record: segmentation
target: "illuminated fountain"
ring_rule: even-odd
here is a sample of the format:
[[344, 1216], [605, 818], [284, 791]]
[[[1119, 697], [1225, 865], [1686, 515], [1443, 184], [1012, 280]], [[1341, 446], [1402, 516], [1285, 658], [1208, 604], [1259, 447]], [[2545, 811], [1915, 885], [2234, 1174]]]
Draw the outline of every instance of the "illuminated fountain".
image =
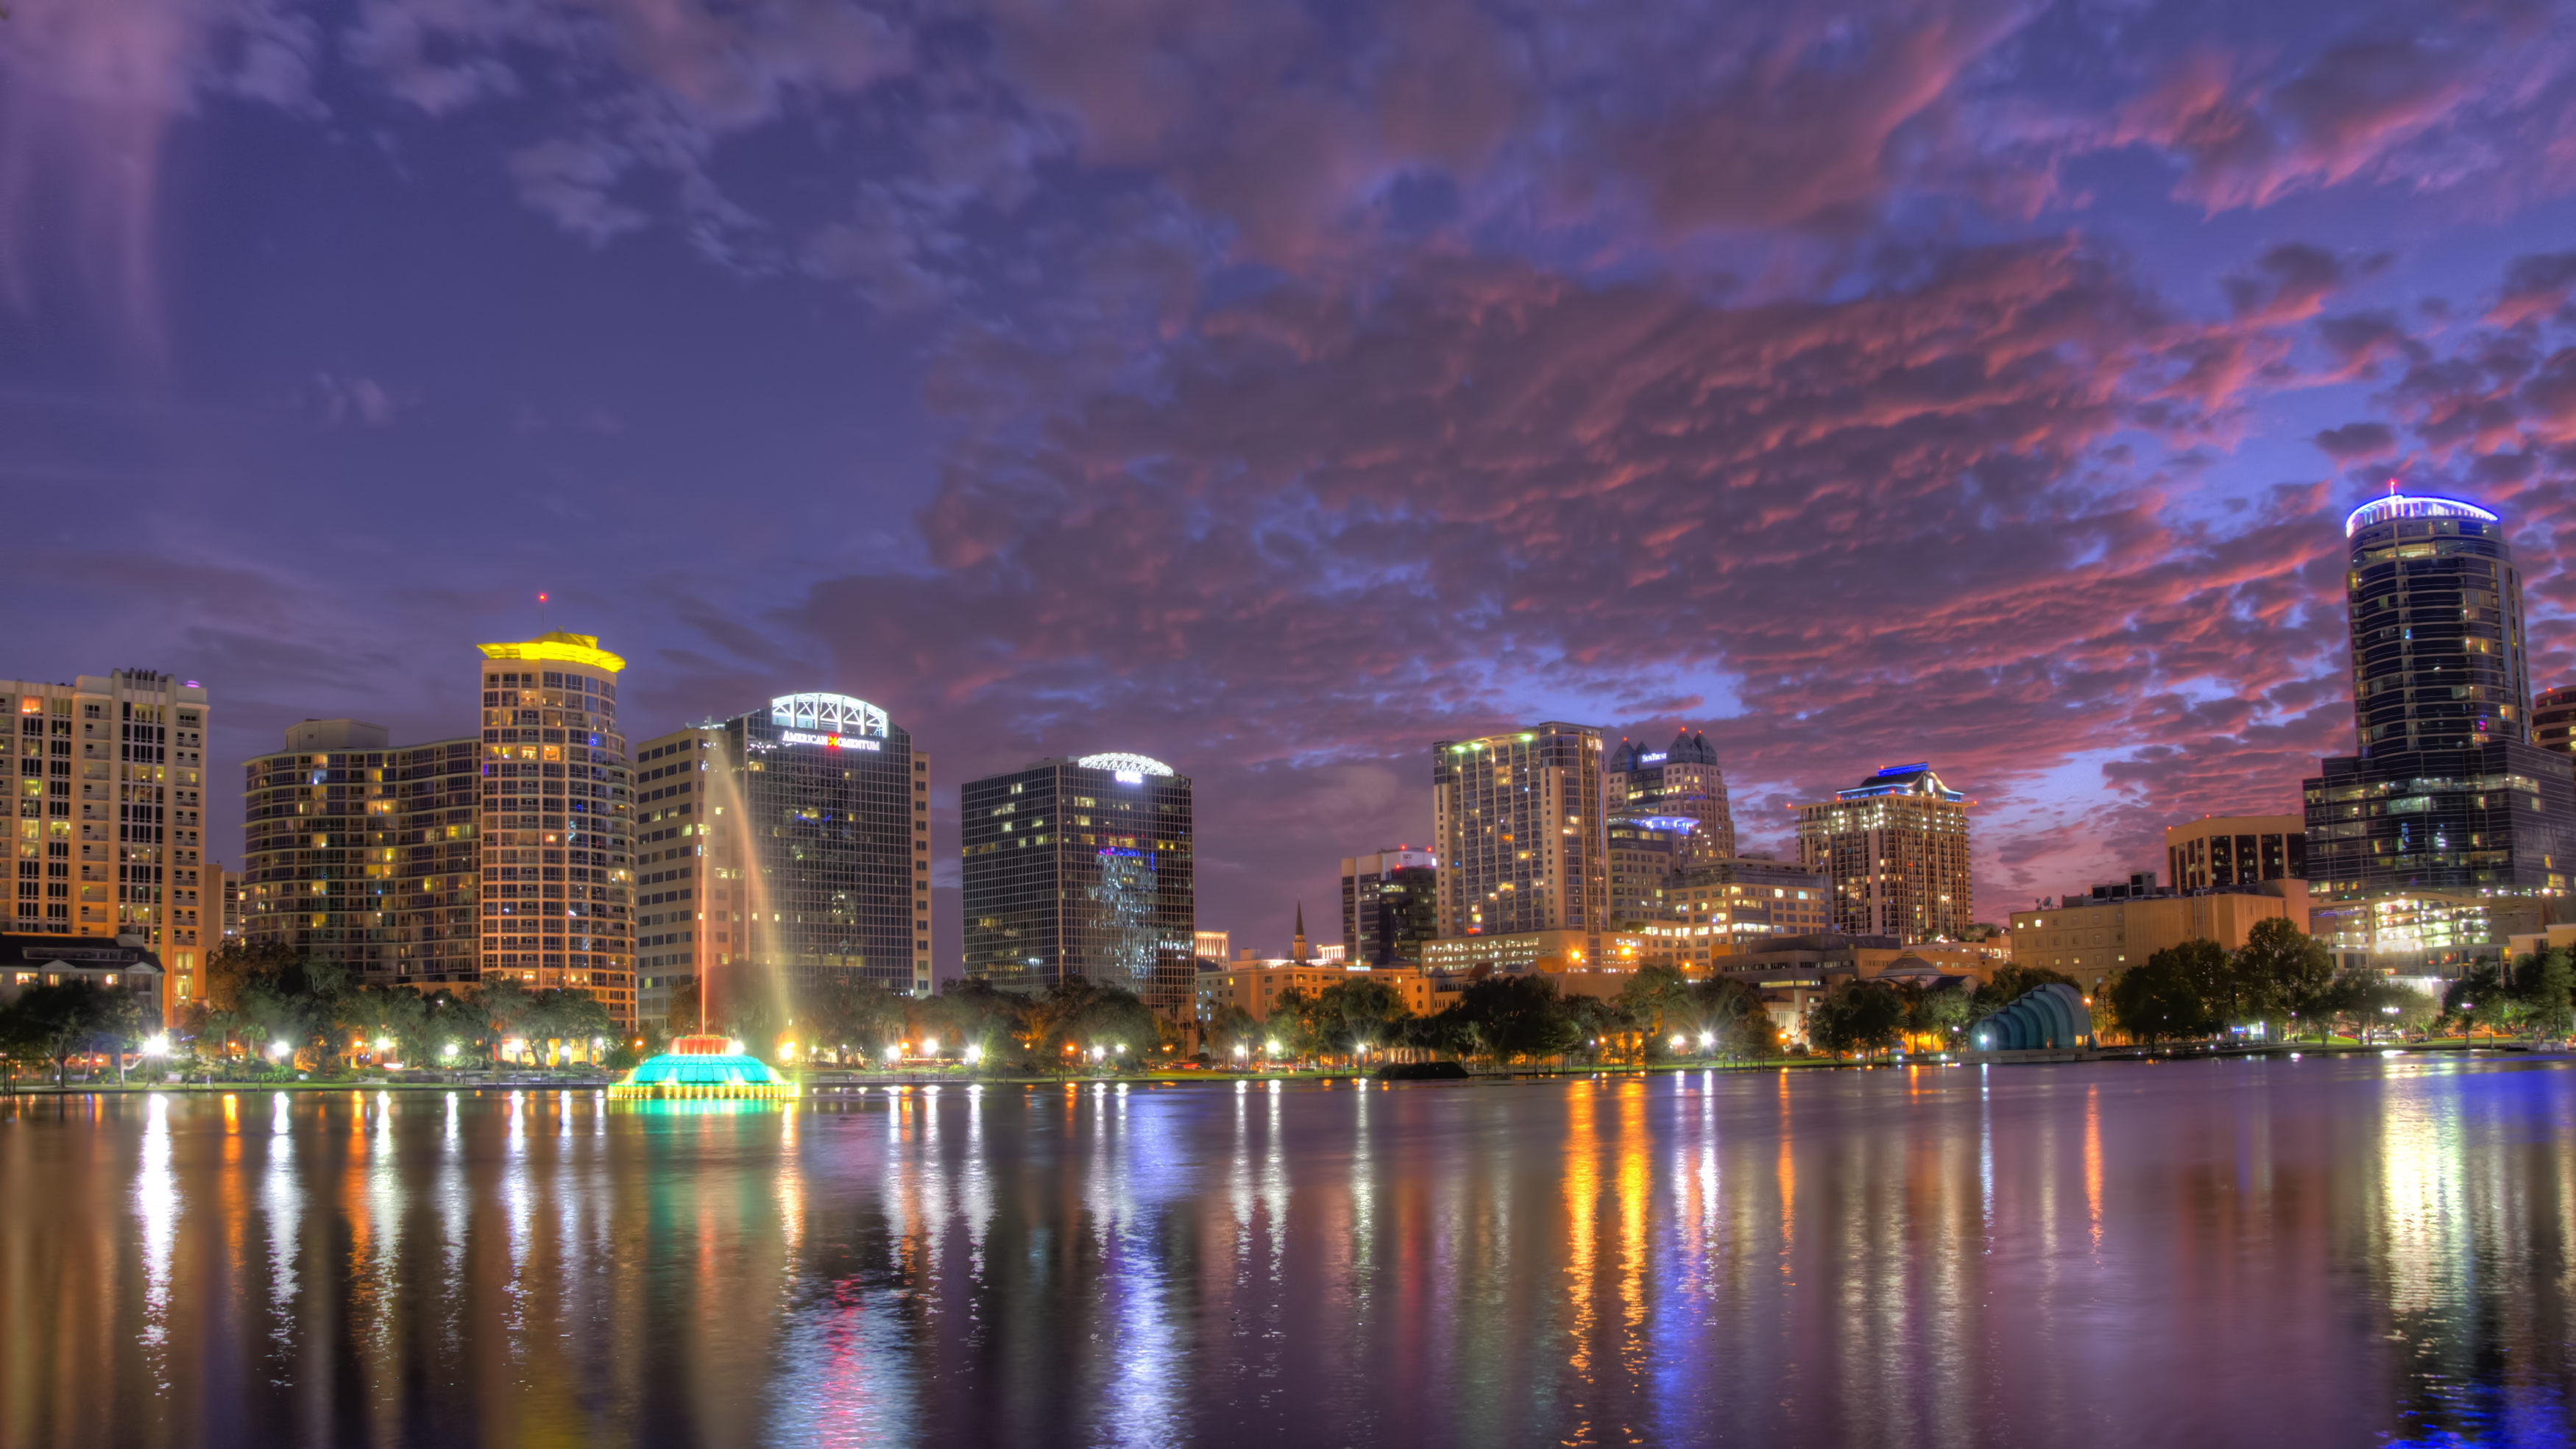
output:
[[753, 1056], [737, 1051], [725, 1037], [703, 1034], [674, 1038], [668, 1052], [647, 1059], [608, 1091], [612, 1099], [791, 1098], [800, 1094], [797, 1084], [780, 1077], [770, 1066]]

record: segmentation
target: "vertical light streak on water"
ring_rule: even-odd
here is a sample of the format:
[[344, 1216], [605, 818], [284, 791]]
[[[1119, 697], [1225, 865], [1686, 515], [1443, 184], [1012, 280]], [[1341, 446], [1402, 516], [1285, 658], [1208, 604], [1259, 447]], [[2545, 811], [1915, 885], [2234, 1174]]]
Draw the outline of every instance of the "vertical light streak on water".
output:
[[786, 1255], [785, 1276], [792, 1283], [799, 1275], [808, 1214], [804, 1165], [801, 1150], [801, 1103], [790, 1098], [781, 1107], [777, 1200], [782, 1243]]
[[287, 1093], [273, 1093], [271, 1132], [262, 1181], [262, 1206], [270, 1257], [269, 1282], [270, 1335], [282, 1375], [289, 1374], [295, 1338], [295, 1307], [300, 1285], [298, 1272], [302, 1198]]
[[1282, 1123], [1282, 1083], [1275, 1079], [1269, 1083], [1266, 1137], [1260, 1189], [1267, 1242], [1267, 1278], [1275, 1292], [1283, 1281], [1287, 1234], [1290, 1182]]
[[1978, 1207], [1980, 1216], [1982, 1248], [1988, 1253], [1992, 1251], [1995, 1234], [1995, 1208], [1993, 1134], [1991, 1091], [1991, 1064], [1980, 1064], [1978, 1084], [1979, 1116], [1979, 1188]]
[[1371, 1099], [1375, 1094], [1367, 1084], [1360, 1084], [1351, 1094], [1354, 1100], [1352, 1125], [1353, 1139], [1349, 1188], [1351, 1227], [1352, 1312], [1364, 1319], [1372, 1305], [1369, 1297], [1377, 1263], [1373, 1249], [1378, 1235], [1376, 1174], [1371, 1127]]
[[1171, 1287], [1157, 1242], [1157, 1213], [1148, 1209], [1147, 1200], [1176, 1189], [1187, 1167], [1174, 1155], [1170, 1123], [1160, 1114], [1141, 1112], [1131, 1119], [1128, 1085], [1121, 1083], [1110, 1101], [1117, 1118], [1114, 1155], [1091, 1169], [1116, 1180], [1104, 1199], [1115, 1216], [1101, 1220], [1101, 1292], [1112, 1349], [1093, 1441], [1126, 1446], [1162, 1446], [1183, 1443], [1180, 1370], [1190, 1361], [1170, 1312]]
[[372, 1129], [364, 1145], [365, 1183], [361, 1216], [367, 1230], [352, 1236], [352, 1294], [355, 1301], [352, 1328], [367, 1350], [364, 1381], [376, 1405], [378, 1423], [399, 1422], [401, 1377], [396, 1368], [403, 1331], [401, 1315], [400, 1250], [404, 1190], [393, 1133], [393, 1106], [390, 1094], [380, 1090], [372, 1102]]
[[1784, 1287], [1794, 1284], [1795, 1212], [1796, 1173], [1792, 1119], [1790, 1072], [1784, 1068], [1777, 1074], [1778, 1126], [1778, 1155], [1775, 1173], [1780, 1216], [1778, 1249], [1780, 1277]]
[[986, 1137], [984, 1121], [986, 1088], [978, 1083], [967, 1088], [967, 1138], [960, 1198], [965, 1216], [969, 1247], [968, 1275], [979, 1278], [986, 1272], [986, 1249], [996, 1205], [996, 1195], [991, 1169], [986, 1159]]
[[2084, 1141], [2084, 1167], [2091, 1248], [2097, 1265], [2101, 1254], [2103, 1229], [2102, 1212], [2103, 1172], [2100, 1113], [2099, 1087], [2097, 1083], [2087, 1085], [2086, 1095]]
[[1698, 1228], [1693, 1261], [1701, 1290], [1713, 1305], [1720, 1288], [1721, 1256], [1724, 1244], [1724, 1224], [1718, 1126], [1714, 1072], [1705, 1072], [1697, 1096], [1699, 1119], [1697, 1171], [1686, 1175], [1692, 1183]]
[[166, 1392], [168, 1376], [160, 1360], [168, 1342], [172, 1267], [179, 1194], [173, 1169], [168, 1096], [154, 1092], [148, 1097], [134, 1201], [142, 1232], [142, 1262], [144, 1277], [144, 1324], [142, 1340], [154, 1365], [155, 1392]]
[[524, 1367], [527, 1351], [528, 1276], [533, 1248], [536, 1211], [536, 1187], [531, 1174], [528, 1118], [531, 1108], [523, 1091], [512, 1091], [506, 1100], [507, 1128], [500, 1192], [505, 1230], [508, 1272], [502, 1291], [509, 1362]]
[[1566, 1239], [1569, 1246], [1562, 1291], [1567, 1310], [1566, 1331], [1571, 1348], [1568, 1364], [1574, 1383], [1575, 1399], [1586, 1417], [1570, 1428], [1569, 1438], [1578, 1443], [1589, 1439], [1596, 1427], [1589, 1416], [1598, 1411], [1600, 1397], [1594, 1371], [1594, 1304], [1599, 1203], [1598, 1144], [1594, 1121], [1596, 1085], [1588, 1079], [1566, 1086], [1566, 1132], [1561, 1156]]
[[1622, 1373], [1621, 1398], [1633, 1402], [1649, 1384], [1651, 1353], [1649, 1286], [1652, 1273], [1652, 1250], [1648, 1228], [1653, 1187], [1647, 1115], [1647, 1085], [1632, 1080], [1617, 1087], [1619, 1110], [1615, 1186], [1619, 1216], [1619, 1288], [1622, 1318], [1619, 1354]]
[[466, 1299], [465, 1269], [467, 1240], [472, 1208], [459, 1116], [459, 1092], [445, 1092], [443, 1131], [430, 1195], [437, 1237], [437, 1302], [441, 1305], [438, 1348], [442, 1357], [458, 1352], [464, 1332], [462, 1305]]
[[2448, 1307], [2449, 1293], [2474, 1270], [2461, 1156], [2461, 1132], [2452, 1084], [2418, 1078], [2387, 1085], [2380, 1144], [2381, 1177], [2378, 1210], [2390, 1312], [2399, 1316], [2428, 1314]]

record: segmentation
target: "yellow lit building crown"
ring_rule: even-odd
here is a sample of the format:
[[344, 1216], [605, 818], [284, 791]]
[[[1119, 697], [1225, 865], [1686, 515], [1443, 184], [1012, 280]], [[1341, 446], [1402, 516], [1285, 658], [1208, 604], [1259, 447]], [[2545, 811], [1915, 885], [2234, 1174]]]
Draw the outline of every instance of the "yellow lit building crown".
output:
[[478, 646], [489, 658], [556, 661], [575, 663], [614, 672], [622, 670], [625, 662], [621, 657], [599, 648], [597, 636], [580, 635], [561, 631], [553, 631], [524, 642], [486, 643]]

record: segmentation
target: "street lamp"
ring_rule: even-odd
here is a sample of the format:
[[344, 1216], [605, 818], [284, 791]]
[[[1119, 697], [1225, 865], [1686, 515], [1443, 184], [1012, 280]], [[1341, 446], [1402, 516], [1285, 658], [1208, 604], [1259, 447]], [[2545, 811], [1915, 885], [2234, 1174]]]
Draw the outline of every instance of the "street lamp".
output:
[[1703, 1050], [1708, 1050], [1713, 1048], [1715, 1040], [1715, 1033], [1704, 1031], [1700, 1035], [1700, 1044]]
[[291, 1050], [290, 1044], [282, 1039], [271, 1042], [269, 1050], [272, 1058], [282, 1060], [290, 1054]]
[[157, 1057], [167, 1054], [170, 1044], [169, 1038], [166, 1032], [156, 1034], [145, 1039], [140, 1045], [140, 1051], [144, 1056]]
[[972, 1065], [978, 1062], [981, 1056], [980, 1044], [970, 1043], [963, 1049], [963, 1059], [966, 1064]]
[[443, 1044], [440, 1053], [442, 1058], [451, 1060], [457, 1056], [459, 1051], [458, 1044], [452, 1040]]
[[924, 1057], [935, 1057], [938, 1053], [938, 1044], [936, 1038], [925, 1038], [921, 1050]]
[[1669, 1040], [1669, 1045], [1672, 1050], [1677, 1053], [1683, 1050], [1686, 1045], [1686, 1037], [1679, 1033], [1674, 1033]]

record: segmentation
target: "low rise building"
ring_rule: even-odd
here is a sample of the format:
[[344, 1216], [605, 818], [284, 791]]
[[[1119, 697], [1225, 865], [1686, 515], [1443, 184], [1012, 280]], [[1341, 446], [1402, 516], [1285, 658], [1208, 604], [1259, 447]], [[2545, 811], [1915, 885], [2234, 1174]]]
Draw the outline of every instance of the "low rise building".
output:
[[2311, 929], [2307, 883], [2292, 878], [2185, 892], [2152, 888], [2140, 890], [2134, 883], [2097, 887], [2085, 896], [2067, 896], [2056, 905], [2015, 912], [2012, 917], [2014, 964], [2060, 971], [2073, 978], [2087, 994], [2094, 994], [2107, 977], [2162, 950], [2195, 939], [2209, 939], [2231, 950], [2243, 948], [2253, 927], [2264, 919], [2286, 919], [2303, 932]]
[[146, 939], [132, 934], [106, 938], [34, 934], [0, 934], [0, 1005], [11, 1003], [25, 990], [42, 985], [80, 984], [102, 990], [126, 992], [136, 998], [148, 1032], [165, 1019], [164, 968]]
[[1638, 932], [1653, 944], [1650, 958], [1686, 969], [1706, 969], [1725, 958], [1775, 941], [1827, 932], [1832, 927], [1832, 900], [1827, 877], [1792, 863], [1757, 857], [1737, 857], [1695, 865], [1676, 874], [1666, 885], [1657, 918]]
[[2307, 878], [2304, 815], [2208, 816], [2166, 828], [2167, 878], [2177, 890], [2190, 890], [2253, 884], [2265, 881]]
[[1434, 938], [1424, 944], [1422, 966], [1425, 971], [1466, 973], [1478, 967], [1505, 974], [1562, 969], [1566, 965], [1590, 964], [1595, 934], [1576, 928]]
[[1330, 963], [1246, 958], [1229, 964], [1221, 970], [1201, 972], [1202, 1020], [1211, 1020], [1216, 1010], [1228, 1005], [1238, 1007], [1257, 1020], [1267, 1020], [1289, 990], [1301, 991], [1311, 999], [1332, 986], [1358, 981], [1374, 981], [1393, 989], [1410, 1013], [1428, 1016], [1434, 1009], [1432, 984], [1421, 970], [1407, 967], [1372, 968]]
[[2377, 891], [2359, 898], [2316, 903], [2310, 931], [2334, 953], [2339, 968], [2378, 971], [2394, 977], [2456, 977], [2477, 961], [2503, 958], [2514, 950], [2515, 937], [2546, 936], [2561, 905], [2557, 898], [2456, 888]]

